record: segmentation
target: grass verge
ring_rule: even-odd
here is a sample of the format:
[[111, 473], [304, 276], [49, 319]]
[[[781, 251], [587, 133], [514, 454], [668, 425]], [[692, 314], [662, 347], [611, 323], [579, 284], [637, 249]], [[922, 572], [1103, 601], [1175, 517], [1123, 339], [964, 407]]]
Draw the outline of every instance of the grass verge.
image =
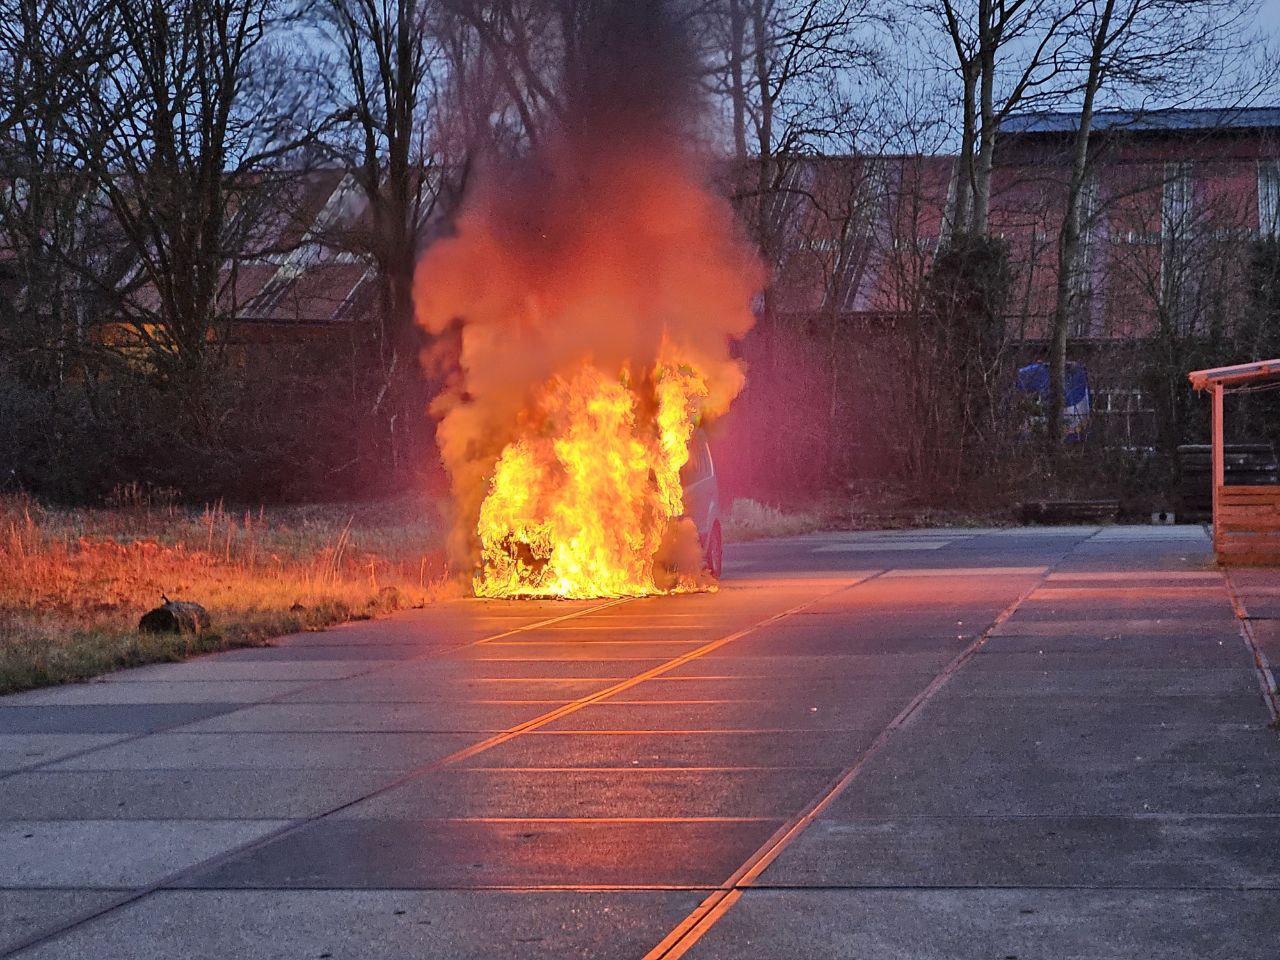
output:
[[785, 511], [775, 506], [744, 498], [739, 498], [732, 501], [728, 515], [723, 518], [722, 531], [726, 542], [741, 542], [765, 538], [794, 536], [827, 528], [829, 520], [814, 510], [793, 510]]
[[788, 537], [823, 531], [851, 531], [877, 529], [905, 529], [947, 527], [996, 527], [1013, 525], [1016, 521], [1009, 509], [984, 512], [939, 509], [920, 505], [890, 489], [872, 485], [869, 489], [851, 491], [842, 497], [832, 495], [780, 506], [743, 498], [733, 500], [727, 514], [722, 519], [722, 529], [726, 542], [741, 542], [763, 538]]
[[[422, 605], [457, 591], [447, 576], [442, 545], [444, 524], [434, 503], [414, 499], [359, 505], [326, 505], [230, 512], [219, 505], [199, 511], [137, 499], [113, 509], [57, 509], [23, 496], [0, 498], [0, 694], [87, 678], [117, 669], [234, 647], [260, 645], [274, 637]], [[161, 595], [201, 603], [210, 613], [213, 627], [199, 636], [145, 634], [136, 630], [140, 615], [161, 602]]]

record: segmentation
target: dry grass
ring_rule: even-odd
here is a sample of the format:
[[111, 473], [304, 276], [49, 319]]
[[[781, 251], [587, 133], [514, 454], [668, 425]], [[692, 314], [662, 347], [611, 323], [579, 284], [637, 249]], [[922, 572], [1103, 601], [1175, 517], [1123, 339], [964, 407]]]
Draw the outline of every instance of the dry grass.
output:
[[950, 527], [1007, 526], [1014, 522], [1008, 510], [986, 513], [935, 509], [916, 503], [908, 496], [886, 484], [866, 484], [843, 495], [830, 495], [779, 507], [749, 499], [735, 499], [722, 523], [726, 542], [739, 542], [762, 538], [795, 536], [819, 531]]
[[726, 542], [740, 542], [764, 538], [793, 536], [826, 528], [831, 524], [828, 520], [814, 511], [785, 512], [777, 507], [740, 497], [732, 502], [728, 516], [723, 518], [722, 529]]
[[[219, 505], [197, 511], [165, 504], [136, 490], [123, 493], [116, 508], [67, 510], [46, 507], [27, 497], [0, 497], [0, 693], [87, 678], [114, 669], [230, 647], [263, 644], [272, 637], [428, 603], [457, 589], [448, 581], [442, 549], [443, 523], [434, 504], [413, 499], [376, 504], [297, 507], [231, 513]], [[198, 637], [140, 634], [135, 628], [142, 613], [160, 603], [161, 595], [202, 603], [211, 614], [213, 629]]]

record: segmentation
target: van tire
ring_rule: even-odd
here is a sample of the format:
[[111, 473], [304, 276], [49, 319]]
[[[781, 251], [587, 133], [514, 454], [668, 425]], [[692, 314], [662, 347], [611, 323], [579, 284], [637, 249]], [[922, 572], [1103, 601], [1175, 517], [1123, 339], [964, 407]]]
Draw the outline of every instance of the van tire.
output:
[[705, 557], [706, 569], [717, 579], [721, 578], [723, 565], [723, 545], [721, 529], [718, 520], [713, 526], [708, 538]]

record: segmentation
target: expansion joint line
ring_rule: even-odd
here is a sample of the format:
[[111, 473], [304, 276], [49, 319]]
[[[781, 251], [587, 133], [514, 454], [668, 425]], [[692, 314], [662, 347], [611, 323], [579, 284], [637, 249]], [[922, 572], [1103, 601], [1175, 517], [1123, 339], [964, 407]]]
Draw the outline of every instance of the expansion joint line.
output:
[[[43, 929], [0, 951], [0, 960], [10, 957], [32, 946], [52, 939], [95, 919], [136, 902], [154, 892], [195, 876], [204, 871], [312, 824], [317, 821], [396, 787], [408, 780], [452, 762], [447, 758], [417, 769], [362, 796], [307, 818], [293, 821], [261, 837], [171, 874], [142, 888], [131, 890], [104, 904], [77, 914], [66, 923], [54, 929]], [[627, 597], [611, 600], [550, 618], [545, 618], [459, 645], [456, 649], [493, 642], [515, 634], [538, 629], [581, 617], [636, 599]], [[118, 746], [156, 734], [172, 731], [188, 724], [188, 719], [178, 723], [93, 747], [43, 763], [31, 765], [0, 775], [0, 780], [36, 769], [42, 766]], [[442, 651], [431, 651], [404, 661], [396, 661], [346, 678], [365, 677], [383, 670], [402, 667], [404, 663], [429, 659]], [[333, 681], [324, 680], [308, 684], [280, 695], [257, 702], [253, 706], [275, 703], [304, 691], [320, 687]]]
[[[419, 766], [359, 796], [308, 817], [292, 821], [264, 835], [162, 878], [144, 887], [124, 893], [109, 902], [83, 912], [59, 927], [40, 931], [0, 951], [0, 960], [10, 957], [34, 945], [51, 940], [104, 915], [136, 902], [159, 890], [182, 885], [203, 873], [310, 826], [319, 821], [402, 786], [409, 782], [465, 760], [679, 667], [854, 586], [879, 577], [887, 571], [881, 570], [873, 574], [844, 580], [837, 587], [718, 639], [589, 695], [584, 696], [439, 759]], [[619, 598], [565, 615], [518, 628], [462, 646], [484, 643], [509, 635], [589, 614], [637, 598]]]
[[1238, 628], [1244, 642], [1252, 655], [1263, 697], [1273, 726], [1280, 725], [1280, 705], [1275, 678], [1265, 653], [1255, 636], [1248, 612], [1231, 579], [1229, 571], [1224, 569], [1222, 573], [1224, 586], [1236, 617]]
[[[738, 631], [712, 641], [633, 676], [617, 682], [604, 689], [569, 702], [548, 712], [454, 753], [432, 764], [432, 769], [460, 762], [524, 734], [540, 728], [591, 705], [597, 704], [642, 683], [665, 674], [733, 642], [803, 610], [835, 594], [880, 575], [882, 571], [851, 583], [845, 582], [839, 587], [765, 618]], [[416, 771], [406, 776], [411, 778], [419, 775]]]
[[[50, 765], [80, 758], [93, 753], [113, 749], [150, 736], [178, 731], [192, 722], [189, 717], [173, 723], [141, 731], [126, 737], [43, 760], [0, 773], [0, 781], [33, 772]], [[610, 600], [550, 618], [542, 619], [446, 649], [451, 651], [494, 642], [516, 634], [548, 627], [561, 622], [582, 617], [638, 598], [627, 597]], [[403, 660], [391, 660], [365, 670], [342, 677], [343, 681], [366, 678], [378, 673], [403, 668], [404, 664], [419, 662], [441, 655], [444, 650], [431, 650]], [[322, 688], [336, 681], [328, 678], [310, 682], [271, 697], [245, 703], [237, 709], [282, 703], [310, 691]]]
[[679, 960], [737, 903], [745, 890], [757, 886], [756, 881], [793, 841], [810, 826], [861, 773], [865, 767], [887, 744], [891, 739], [982, 647], [995, 629], [1008, 620], [1022, 603], [1043, 584], [1054, 570], [1078, 544], [1072, 544], [1048, 566], [1035, 582], [997, 616], [986, 630], [942, 669], [888, 724], [856, 759], [830, 782], [798, 813], [784, 823], [741, 865], [726, 880], [703, 899], [690, 913], [644, 956], [641, 960]]

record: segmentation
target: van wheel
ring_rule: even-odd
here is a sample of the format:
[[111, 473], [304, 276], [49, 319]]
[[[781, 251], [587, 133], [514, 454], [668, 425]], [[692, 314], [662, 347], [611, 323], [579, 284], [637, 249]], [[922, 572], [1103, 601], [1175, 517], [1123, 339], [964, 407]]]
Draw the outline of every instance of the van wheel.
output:
[[713, 526], [708, 538], [706, 553], [706, 568], [717, 580], [722, 576], [723, 556], [723, 545], [720, 525], [717, 521]]

